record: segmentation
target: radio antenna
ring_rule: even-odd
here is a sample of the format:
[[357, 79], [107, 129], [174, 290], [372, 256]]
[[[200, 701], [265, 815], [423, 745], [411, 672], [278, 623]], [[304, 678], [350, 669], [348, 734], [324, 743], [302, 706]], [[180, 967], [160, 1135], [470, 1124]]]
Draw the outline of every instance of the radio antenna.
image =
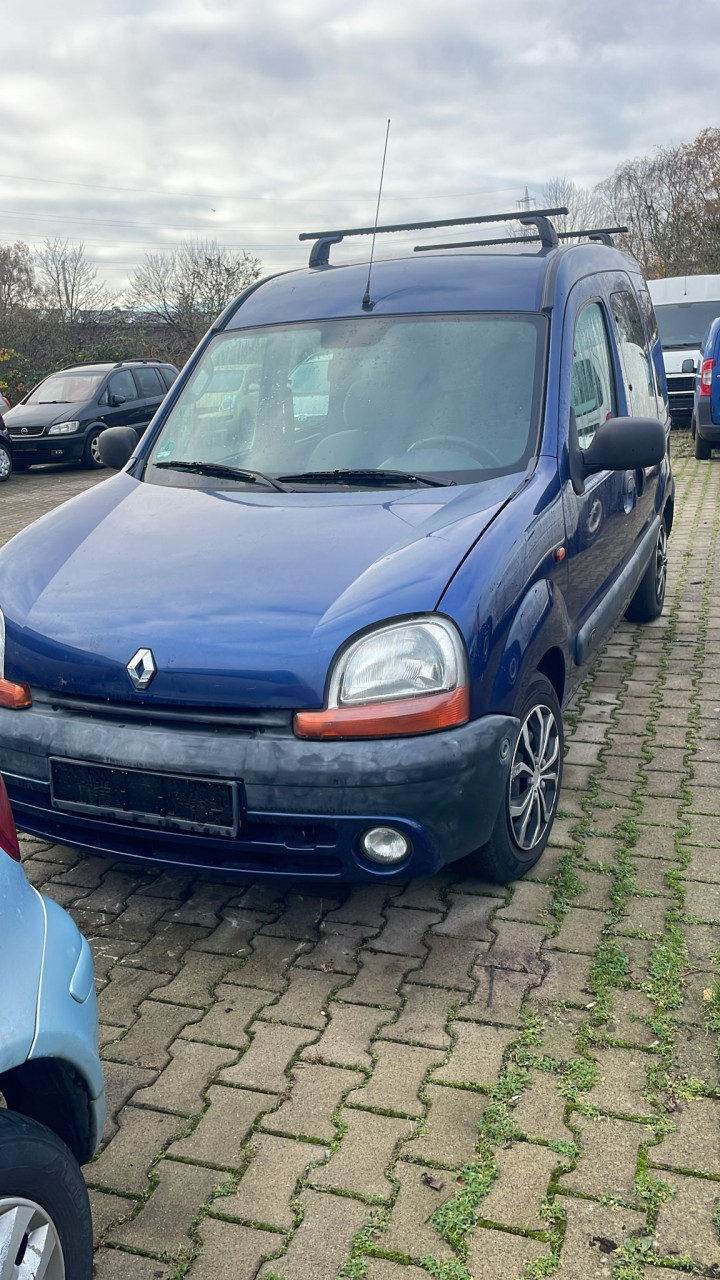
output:
[[366, 287], [362, 302], [362, 309], [366, 311], [372, 310], [373, 306], [370, 296], [370, 283], [378, 221], [388, 143], [389, 133], [391, 121], [388, 118], [387, 125], [382, 164], [373, 232], [371, 246], [368, 274]]

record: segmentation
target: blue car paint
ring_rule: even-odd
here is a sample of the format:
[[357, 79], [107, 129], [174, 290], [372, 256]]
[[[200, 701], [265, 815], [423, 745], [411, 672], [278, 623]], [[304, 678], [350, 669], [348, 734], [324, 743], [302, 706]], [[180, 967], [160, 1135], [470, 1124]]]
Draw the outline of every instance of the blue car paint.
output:
[[69, 915], [51, 900], [37, 892], [28, 882], [22, 867], [0, 848], [0, 989], [2, 993], [2, 1014], [0, 1018], [0, 1076], [29, 1062], [58, 1061], [73, 1069], [84, 1083], [88, 1097], [92, 1127], [87, 1155], [97, 1145], [104, 1125], [105, 1105], [103, 1074], [98, 1052], [98, 1015], [90, 948]]
[[[668, 459], [643, 473], [600, 473], [577, 496], [570, 482], [568, 428], [573, 331], [578, 311], [587, 301], [645, 287], [633, 261], [603, 246], [587, 245], [542, 254], [441, 254], [376, 263], [372, 273], [374, 316], [488, 311], [539, 312], [549, 319], [543, 416], [536, 462], [527, 472], [441, 489], [279, 494], [196, 487], [181, 475], [168, 487], [144, 483], [143, 466], [161, 427], [216, 332], [283, 322], [360, 316], [367, 267], [353, 266], [288, 273], [254, 286], [216, 322], [179, 378], [125, 472], [43, 518], [0, 552], [0, 599], [7, 625], [6, 675], [41, 690], [30, 712], [0, 711], [0, 763], [20, 821], [28, 830], [96, 851], [260, 874], [373, 879], [428, 873], [488, 838], [503, 793], [508, 744], [517, 733], [516, 694], [528, 672], [545, 661], [566, 702], [582, 679], [587, 659], [631, 597], [650, 558], [661, 514], [671, 524], [674, 489]], [[473, 709], [469, 725], [417, 738], [307, 743], [285, 733], [259, 729], [251, 738], [152, 722], [152, 708], [284, 709], [322, 707], [332, 657], [349, 638], [383, 620], [437, 610], [458, 623], [469, 657]], [[143, 823], [59, 812], [49, 797], [48, 760], [48, 755], [240, 780], [244, 825], [234, 841], [155, 829]], [[370, 821], [391, 821], [413, 836], [413, 857], [395, 872], [368, 863], [359, 851], [358, 835]], [[149, 690], [136, 694], [124, 668], [137, 647], [149, 646], [160, 668]], [[616, 332], [608, 325], [620, 415], [628, 409]], [[89, 701], [87, 709], [65, 703], [69, 694]], [[657, 412], [668, 416], [661, 385]], [[145, 722], [133, 723], [131, 711], [142, 708]], [[101, 701], [117, 712], [104, 721]]]
[[[720, 444], [720, 316], [711, 323], [703, 344], [699, 365], [694, 398], [694, 410], [695, 428], [704, 439]], [[699, 393], [702, 362], [711, 358], [714, 362], [711, 377], [711, 390], [710, 395], [701, 396]]]
[[[131, 689], [125, 664], [140, 645], [152, 646], [160, 670], [152, 685], [153, 700], [163, 704], [306, 708], [322, 706], [328, 667], [337, 648], [351, 633], [388, 616], [388, 600], [395, 615], [434, 610], [445, 588], [449, 570], [477, 540], [519, 483], [512, 475], [488, 483], [417, 491], [289, 494], [150, 486], [122, 473], [18, 534], [3, 577], [2, 606], [6, 616], [6, 677], [28, 679], [40, 687], [145, 704], [147, 696]], [[138, 565], [154, 614], [142, 630], [137, 626]], [[146, 555], [160, 526], [173, 555]], [[207, 558], [211, 548], [214, 567], [213, 591], [207, 591]], [[308, 573], [307, 565], [321, 563], [323, 573]]]

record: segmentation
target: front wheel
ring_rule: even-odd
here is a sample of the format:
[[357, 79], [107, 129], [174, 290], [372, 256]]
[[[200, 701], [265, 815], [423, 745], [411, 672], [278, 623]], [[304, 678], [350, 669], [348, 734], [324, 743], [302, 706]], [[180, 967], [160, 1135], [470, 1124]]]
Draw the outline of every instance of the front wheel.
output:
[[654, 555], [625, 613], [626, 618], [631, 622], [646, 623], [652, 621], [659, 617], [663, 611], [667, 579], [668, 541], [667, 529], [663, 518], [660, 524]]
[[92, 1225], [88, 1193], [79, 1167], [68, 1149], [57, 1136], [44, 1126], [14, 1112], [2, 1110], [0, 1114], [0, 1280], [90, 1280], [92, 1273]]
[[4, 443], [0, 442], [0, 482], [5, 482], [10, 478], [13, 468], [13, 461], [9, 450]]
[[504, 884], [526, 873], [539, 859], [548, 841], [558, 805], [562, 776], [564, 749], [564, 736], [561, 708], [554, 687], [543, 674], [535, 672], [520, 699], [515, 713], [520, 721], [520, 729], [513, 753], [502, 802], [490, 840], [477, 854], [481, 872], [489, 881]]
[[82, 460], [82, 466], [87, 469], [99, 469], [105, 466], [102, 460], [99, 450], [99, 440], [102, 433], [102, 428], [95, 428], [90, 431], [86, 440]]

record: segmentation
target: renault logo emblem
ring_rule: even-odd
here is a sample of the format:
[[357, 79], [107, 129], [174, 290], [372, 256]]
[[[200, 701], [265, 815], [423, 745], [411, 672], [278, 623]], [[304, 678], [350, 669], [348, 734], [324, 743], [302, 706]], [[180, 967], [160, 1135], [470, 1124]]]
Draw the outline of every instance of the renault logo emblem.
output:
[[158, 670], [151, 650], [147, 648], [140, 648], [127, 665], [127, 671], [132, 683], [137, 690], [146, 690]]

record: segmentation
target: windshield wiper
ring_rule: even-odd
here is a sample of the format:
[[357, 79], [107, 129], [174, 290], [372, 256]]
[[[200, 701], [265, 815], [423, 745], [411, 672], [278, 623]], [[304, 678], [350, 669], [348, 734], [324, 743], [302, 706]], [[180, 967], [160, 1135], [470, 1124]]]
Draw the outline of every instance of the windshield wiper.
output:
[[436, 487], [443, 487], [449, 484], [455, 484], [455, 481], [446, 481], [424, 475], [407, 473], [402, 471], [367, 468], [363, 469], [338, 469], [327, 471], [311, 471], [281, 475], [278, 479], [289, 482], [302, 482], [322, 484], [330, 483], [394, 485], [403, 484], [419, 484]]
[[[72, 401], [58, 400], [40, 400], [34, 403], [43, 404], [61, 404], [72, 403]], [[33, 403], [32, 401], [28, 403]]]
[[159, 469], [170, 469], [218, 478], [227, 478], [241, 480], [251, 483], [263, 483], [268, 487], [280, 492], [287, 492], [284, 486], [263, 472], [238, 468], [224, 464], [198, 461], [167, 460], [155, 462], [154, 466]]

